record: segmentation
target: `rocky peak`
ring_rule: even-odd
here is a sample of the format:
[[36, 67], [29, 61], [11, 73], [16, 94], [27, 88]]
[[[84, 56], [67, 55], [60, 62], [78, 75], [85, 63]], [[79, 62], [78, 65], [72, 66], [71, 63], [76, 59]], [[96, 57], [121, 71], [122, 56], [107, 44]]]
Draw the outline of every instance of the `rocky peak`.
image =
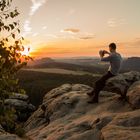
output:
[[[125, 140], [129, 139], [138, 140], [140, 136], [139, 130], [140, 128], [140, 91], [140, 73], [136, 72], [131, 72], [127, 73], [121, 74], [109, 80], [106, 85], [105, 91], [101, 91], [99, 104], [88, 104], [87, 101], [90, 98], [87, 96], [87, 92], [91, 92], [92, 88], [86, 85], [78, 84], [65, 84], [48, 92], [44, 97], [43, 103], [39, 107], [27, 121], [25, 124], [25, 129], [29, 138], [36, 140], [71, 140], [114, 140], [118, 139], [121, 140]], [[123, 100], [119, 100], [119, 96], [125, 91], [129, 97], [127, 101]], [[114, 89], [118, 89], [116, 93]], [[126, 88], [127, 86], [127, 90], [123, 90]]]

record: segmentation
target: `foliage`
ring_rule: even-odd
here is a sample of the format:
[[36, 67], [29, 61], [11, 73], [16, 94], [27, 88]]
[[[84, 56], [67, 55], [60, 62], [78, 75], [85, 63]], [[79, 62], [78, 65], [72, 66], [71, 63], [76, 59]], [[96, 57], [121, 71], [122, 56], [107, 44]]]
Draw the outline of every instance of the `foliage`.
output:
[[9, 93], [12, 92], [18, 92], [19, 87], [18, 86], [18, 81], [15, 77], [16, 72], [25, 65], [26, 65], [28, 58], [28, 56], [23, 56], [21, 55], [21, 51], [23, 51], [24, 47], [23, 48], [22, 43], [23, 37], [19, 38], [20, 29], [19, 28], [19, 21], [14, 21], [14, 17], [15, 19], [19, 14], [19, 13], [16, 8], [13, 10], [10, 9], [12, 0], [1, 0], [0, 3], [0, 32], [1, 36], [0, 41], [0, 94], [0, 100], [3, 100], [8, 97]]
[[12, 8], [12, 0], [1, 0], [0, 3], [0, 100], [1, 104], [0, 109], [0, 124], [2, 123], [6, 123], [7, 127], [7, 131], [11, 131], [11, 130], [14, 126], [13, 120], [14, 112], [12, 109], [13, 108], [5, 108], [4, 103], [5, 99], [8, 98], [11, 93], [16, 92], [20, 93], [24, 93], [24, 90], [20, 89], [20, 88], [18, 84], [18, 79], [15, 78], [16, 75], [19, 70], [24, 66], [25, 66], [30, 58], [29, 56], [23, 56], [21, 52], [24, 51], [23, 42], [24, 38], [20, 36], [19, 21], [18, 22], [17, 17], [19, 14], [17, 8]]
[[15, 129], [15, 125], [16, 125], [14, 121], [15, 121], [16, 117], [15, 115], [15, 111], [14, 108], [8, 107], [7, 105], [7, 107], [1, 104], [0, 109], [0, 122], [2, 126], [4, 129], [5, 130], [9, 132], [13, 133]]
[[24, 137], [25, 135], [25, 131], [22, 126], [23, 125], [17, 125], [15, 129], [15, 134], [16, 134], [20, 137]]

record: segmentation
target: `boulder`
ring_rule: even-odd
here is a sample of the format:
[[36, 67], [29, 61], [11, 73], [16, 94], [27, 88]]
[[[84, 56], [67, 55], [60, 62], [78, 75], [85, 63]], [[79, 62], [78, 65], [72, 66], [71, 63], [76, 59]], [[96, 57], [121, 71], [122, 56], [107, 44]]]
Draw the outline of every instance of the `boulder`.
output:
[[110, 92], [104, 92], [103, 90], [100, 96], [100, 102], [97, 104], [89, 104], [86, 102], [90, 99], [89, 98], [86, 94], [92, 90], [92, 88], [86, 85], [78, 84], [65, 84], [61, 86], [52, 90], [46, 94], [43, 100], [43, 103], [39, 107], [29, 118], [24, 125], [24, 128], [26, 132], [26, 134], [30, 139], [39, 140], [44, 140], [42, 139], [49, 140], [51, 139], [56, 140], [102, 140], [104, 137], [104, 133], [101, 131], [106, 127], [113, 121], [115, 117], [121, 113], [132, 111], [127, 102], [123, 102], [116, 99], [116, 95]]
[[140, 137], [140, 110], [136, 110], [138, 111], [127, 112], [118, 114], [112, 121], [101, 130], [102, 134], [104, 140], [138, 140]]
[[27, 119], [31, 114], [31, 113], [35, 111], [35, 106], [34, 106], [28, 102], [28, 96], [26, 95], [15, 93], [11, 95], [10, 96], [8, 99], [5, 99], [5, 106], [8, 107], [8, 106], [12, 107], [16, 110], [17, 114], [17, 117], [16, 117], [19, 121], [23, 121], [27, 120]]
[[16, 99], [25, 101], [29, 101], [28, 100], [29, 97], [25, 94], [14, 93], [10, 95], [9, 98], [12, 99]]
[[136, 109], [140, 109], [140, 81], [138, 81], [136, 82], [130, 86], [127, 92], [128, 100], [132, 107]]
[[14, 107], [16, 110], [21, 111], [34, 111], [35, 109], [33, 105], [29, 104], [26, 102], [21, 100], [15, 99], [6, 99], [5, 101], [5, 105], [9, 105]]
[[16, 135], [7, 133], [6, 133], [0, 133], [0, 140], [23, 140]]
[[132, 71], [131, 72], [127, 72], [127, 73], [120, 74], [117, 76], [110, 78], [106, 83], [104, 90], [113, 92], [119, 94], [123, 96], [125, 96], [129, 87], [135, 82], [139, 80], [140, 80], [140, 72]]

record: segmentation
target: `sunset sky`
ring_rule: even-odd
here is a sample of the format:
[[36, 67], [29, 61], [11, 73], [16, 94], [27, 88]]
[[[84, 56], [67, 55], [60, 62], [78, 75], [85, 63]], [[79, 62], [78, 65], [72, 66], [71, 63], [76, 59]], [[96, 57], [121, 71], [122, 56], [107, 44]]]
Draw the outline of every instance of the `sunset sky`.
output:
[[19, 18], [21, 23], [22, 35], [26, 38], [27, 42], [27, 46], [31, 46], [31, 55], [38, 58], [43, 57], [63, 57], [86, 56], [98, 56], [98, 51], [101, 49], [108, 49], [108, 44], [115, 41], [118, 46], [118, 50], [122, 55], [126, 57], [131, 56], [140, 56], [140, 0], [14, 0], [14, 6], [18, 7], [20, 14]]

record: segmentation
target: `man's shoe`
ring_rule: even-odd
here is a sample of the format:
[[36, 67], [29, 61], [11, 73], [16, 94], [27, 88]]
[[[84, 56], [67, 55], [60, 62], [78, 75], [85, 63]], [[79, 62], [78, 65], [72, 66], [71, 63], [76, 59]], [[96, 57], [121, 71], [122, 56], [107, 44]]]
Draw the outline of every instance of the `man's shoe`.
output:
[[91, 97], [94, 95], [94, 91], [90, 91], [92, 92], [87, 92], [87, 95]]
[[127, 101], [128, 100], [127, 96], [122, 96], [118, 97], [118, 100]]
[[98, 99], [92, 99], [87, 102], [87, 103], [91, 104], [98, 103]]
[[46, 111], [46, 109], [45, 105], [41, 105], [41, 109], [44, 111]]

